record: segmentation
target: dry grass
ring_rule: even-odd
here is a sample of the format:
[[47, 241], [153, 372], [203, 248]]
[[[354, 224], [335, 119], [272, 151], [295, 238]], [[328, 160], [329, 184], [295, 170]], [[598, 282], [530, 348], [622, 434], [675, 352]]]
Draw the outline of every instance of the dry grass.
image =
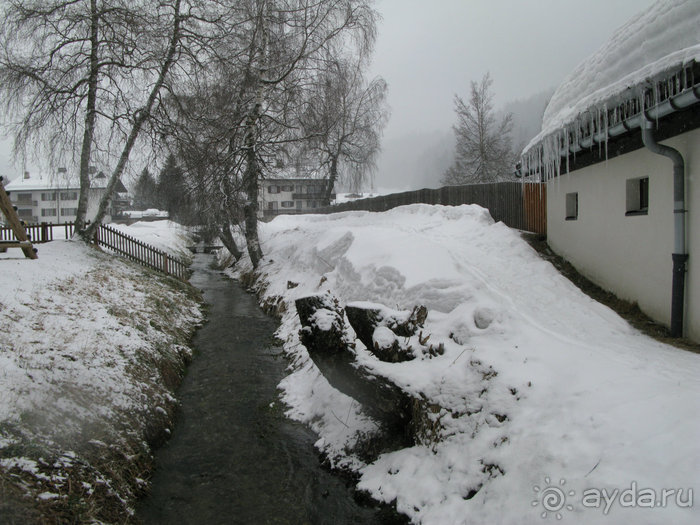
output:
[[[82, 296], [97, 299], [124, 330], [143, 333], [143, 348], [136, 351], [126, 369], [127, 384], [138, 385], [139, 410], [112, 409], [109, 416], [97, 414], [87, 423], [74, 414], [66, 414], [71, 424], [79, 419], [81, 430], [53, 428], [46, 422], [61, 416], [51, 412], [55, 407], [38, 407], [15, 422], [0, 422], [0, 436], [6, 443], [0, 450], [0, 460], [5, 460], [4, 466], [0, 466], [0, 524], [107, 523], [134, 523], [133, 507], [137, 499], [145, 494], [153, 466], [152, 448], [163, 443], [172, 429], [177, 402], [171, 394], [181, 381], [191, 356], [188, 345], [196, 324], [182, 312], [196, 310], [202, 296], [194, 288], [175, 279], [132, 265], [124, 272], [111, 266], [110, 257], [95, 255], [105, 261], [79, 281], [72, 280], [55, 284], [55, 292], [65, 298], [69, 304], [79, 304]], [[79, 349], [66, 348], [64, 352], [79, 356], [82, 351], [99, 352], [104, 355], [119, 357], [122, 349], [113, 347], [107, 336], [98, 342], [99, 348]], [[137, 290], [145, 296], [137, 309], [123, 306], [118, 302], [120, 289]], [[78, 397], [89, 407], [92, 394], [69, 384], [56, 383], [57, 390], [67, 396]], [[65, 331], [72, 331], [71, 316], [81, 314], [65, 310]], [[40, 347], [33, 352], [45, 352]]]

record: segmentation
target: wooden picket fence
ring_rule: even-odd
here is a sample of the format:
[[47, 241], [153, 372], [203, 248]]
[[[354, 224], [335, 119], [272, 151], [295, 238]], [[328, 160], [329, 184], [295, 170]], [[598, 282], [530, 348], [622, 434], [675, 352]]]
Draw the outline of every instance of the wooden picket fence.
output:
[[[39, 224], [24, 224], [27, 235], [34, 245], [47, 242], [54, 240], [54, 228], [64, 228], [65, 238], [69, 238], [72, 236], [74, 229], [73, 223], [66, 223], [56, 224], [43, 223]], [[13, 230], [9, 227], [0, 227], [0, 241], [10, 241], [15, 240], [15, 236]]]
[[[104, 225], [99, 225], [95, 232], [93, 242], [99, 246], [128, 259], [150, 268], [175, 277], [180, 280], [187, 281], [190, 276], [190, 272], [186, 263], [162, 250], [152, 246], [111, 227]], [[74, 223], [52, 224], [44, 223], [24, 226], [33, 244], [39, 244], [49, 242], [54, 239], [54, 228], [64, 228], [65, 238], [70, 238], [75, 233]], [[0, 240], [14, 240], [15, 238], [11, 228], [3, 227], [0, 231]]]

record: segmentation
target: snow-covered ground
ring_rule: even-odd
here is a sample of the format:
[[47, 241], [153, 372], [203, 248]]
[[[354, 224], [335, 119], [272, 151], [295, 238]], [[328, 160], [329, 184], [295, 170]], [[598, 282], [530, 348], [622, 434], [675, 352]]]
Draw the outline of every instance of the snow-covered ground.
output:
[[[689, 505], [690, 491], [700, 489], [700, 419], [700, 355], [665, 345], [638, 333], [614, 312], [583, 294], [522, 240], [518, 232], [492, 220], [487, 210], [474, 205], [455, 207], [412, 205], [382, 213], [352, 212], [323, 216], [280, 216], [260, 227], [264, 259], [258, 273], [262, 301], [282, 297], [287, 306], [278, 334], [293, 362], [281, 386], [289, 416], [309, 424], [319, 435], [317, 445], [337, 465], [355, 470], [359, 475], [358, 486], [384, 502], [393, 502], [417, 524], [541, 523], [543, 517], [570, 523], [699, 523], [700, 511]], [[379, 362], [357, 341], [357, 360], [430, 404], [438, 405], [436, 434], [415, 446], [382, 455], [370, 465], [348, 452], [363, 433], [372, 433], [374, 425], [353, 400], [331, 387], [315, 366], [297, 337], [300, 326], [293, 302], [298, 297], [329, 291], [344, 305], [354, 301], [369, 301], [404, 310], [421, 303], [430, 309], [424, 332], [431, 333], [430, 343], [444, 343], [445, 354], [396, 364]], [[238, 264], [238, 275], [250, 269], [245, 261]]]
[[192, 242], [187, 229], [175, 222], [168, 220], [162, 220], [158, 221], [139, 221], [127, 226], [124, 224], [109, 224], [109, 226], [163, 251], [165, 251], [176, 257], [189, 257], [192, 253], [187, 249]]
[[[20, 249], [10, 249], [0, 256], [0, 521], [19, 506], [50, 506], [42, 522], [52, 522], [68, 507], [70, 519], [87, 522], [99, 515], [108, 521], [123, 521], [127, 516], [135, 494], [147, 485], [135, 478], [147, 475], [150, 453], [146, 441], [158, 438], [158, 433], [168, 428], [175, 403], [172, 391], [189, 355], [188, 338], [202, 317], [196, 298], [185, 286], [77, 241], [60, 240], [38, 245], [38, 260], [25, 259]], [[175, 226], [150, 222], [152, 231], [146, 237], [174, 235]], [[18, 500], [7, 502], [11, 494]]]

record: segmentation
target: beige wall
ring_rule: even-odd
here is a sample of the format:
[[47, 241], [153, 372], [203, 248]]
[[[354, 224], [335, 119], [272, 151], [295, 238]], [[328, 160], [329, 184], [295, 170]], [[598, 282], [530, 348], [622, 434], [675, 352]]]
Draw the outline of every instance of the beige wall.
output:
[[[673, 237], [672, 161], [643, 149], [556, 178], [548, 183], [548, 241], [553, 250], [566, 258], [582, 273], [598, 284], [625, 299], [637, 301], [642, 310], [661, 323], [670, 324]], [[700, 342], [700, 130], [695, 130], [661, 143], [677, 148], [686, 160], [687, 245], [690, 257], [686, 277], [686, 312], [684, 329], [687, 336]], [[626, 216], [626, 179], [649, 176], [649, 215]], [[579, 211], [578, 220], [565, 220], [565, 194], [578, 191]]]

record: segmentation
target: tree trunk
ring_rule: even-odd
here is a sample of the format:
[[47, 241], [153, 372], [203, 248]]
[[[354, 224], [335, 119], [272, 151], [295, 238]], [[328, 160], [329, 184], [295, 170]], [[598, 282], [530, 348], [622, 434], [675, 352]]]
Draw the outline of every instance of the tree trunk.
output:
[[222, 242], [227, 249], [235, 259], [237, 262], [242, 257], [243, 253], [238, 247], [231, 233], [230, 226], [227, 222], [226, 224], [221, 227], [220, 231], [220, 235]]
[[90, 70], [88, 80], [88, 90], [86, 104], [86, 113], [84, 134], [82, 144], [80, 162], [80, 190], [75, 225], [75, 232], [82, 232], [85, 227], [88, 202], [90, 185], [89, 173], [91, 150], [94, 134], [96, 115], [96, 98], [98, 75], [98, 35], [99, 15], [97, 9], [97, 0], [91, 0], [90, 5], [91, 14], [90, 51]]
[[151, 91], [145, 106], [136, 112], [136, 117], [118, 162], [110, 178], [105, 192], [101, 199], [96, 216], [91, 224], [81, 234], [84, 240], [89, 242], [98, 226], [104, 218], [109, 204], [126, 165], [131, 151], [145, 121], [150, 117], [153, 106], [164, 83], [167, 74], [173, 63], [180, 39], [180, 26], [182, 18], [180, 11], [181, 0], [177, 0], [174, 7], [173, 30], [167, 54], [160, 70], [158, 78]]
[[[410, 446], [412, 442], [411, 428], [413, 400], [412, 396], [384, 377], [357, 364], [355, 354], [350, 348], [347, 338], [343, 310], [330, 294], [303, 297], [294, 301], [301, 324], [300, 339], [319, 370], [333, 387], [358, 401], [369, 415], [381, 422], [401, 442], [401, 446]], [[321, 318], [332, 322], [318, 322], [319, 313]]]
[[257, 225], [258, 219], [257, 215], [259, 207], [258, 200], [260, 170], [257, 157], [256, 146], [256, 133], [257, 121], [260, 115], [261, 105], [258, 100], [254, 106], [247, 120], [246, 127], [245, 145], [246, 167], [243, 184], [247, 195], [247, 203], [244, 208], [245, 233], [247, 248], [253, 267], [257, 268], [263, 256], [260, 246]]
[[338, 156], [336, 153], [332, 158], [329, 173], [329, 177], [327, 185], [325, 198], [330, 201], [333, 191], [335, 183], [337, 179], [338, 161]]

